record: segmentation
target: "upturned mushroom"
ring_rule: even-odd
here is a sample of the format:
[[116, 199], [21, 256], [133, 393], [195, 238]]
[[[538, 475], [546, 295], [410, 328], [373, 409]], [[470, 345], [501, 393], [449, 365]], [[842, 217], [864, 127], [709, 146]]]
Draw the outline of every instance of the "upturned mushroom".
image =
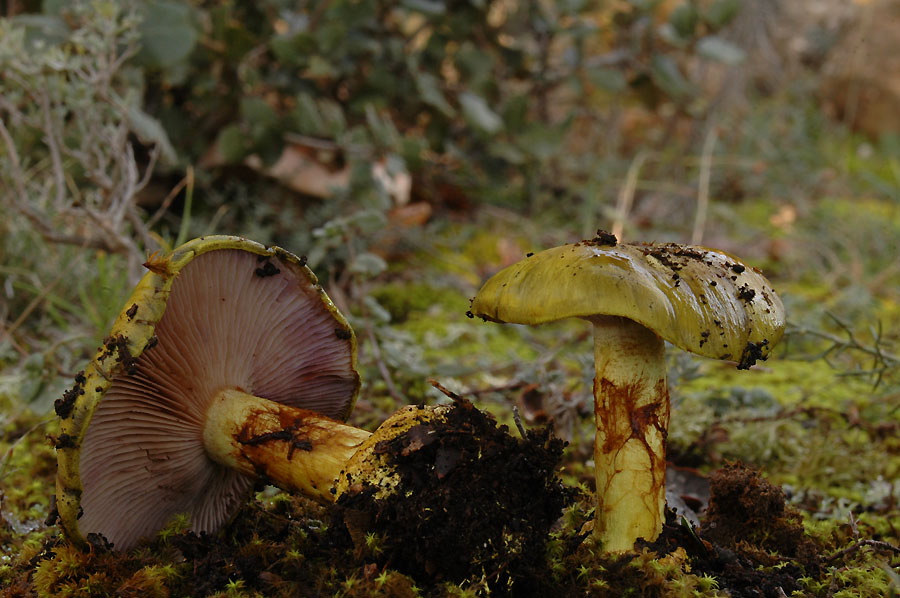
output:
[[608, 552], [632, 550], [637, 539], [655, 540], [661, 532], [665, 505], [665, 449], [670, 409], [665, 364], [665, 340], [686, 351], [715, 359], [736, 361], [738, 369], [748, 369], [758, 360], [764, 360], [783, 334], [785, 318], [782, 302], [760, 272], [728, 254], [708, 248], [670, 244], [620, 244], [614, 236], [599, 230], [596, 238], [530, 255], [492, 276], [474, 297], [469, 315], [496, 322], [535, 325], [571, 317], [587, 319], [593, 326], [595, 367], [594, 394], [596, 433], [594, 452], [597, 501], [593, 532]]
[[194, 531], [213, 531], [233, 515], [258, 479], [326, 501], [333, 500], [333, 485], [345, 462], [371, 433], [340, 423], [351, 411], [361, 384], [356, 368], [356, 341], [352, 329], [324, 292], [303, 260], [278, 247], [267, 247], [241, 238], [216, 236], [197, 239], [145, 264], [149, 271], [138, 284], [103, 345], [72, 388], [54, 405], [62, 423], [58, 441], [57, 504], [62, 525], [69, 539], [81, 545], [92, 534], [101, 534], [118, 548], [126, 548], [164, 526], [176, 514], [188, 514]]

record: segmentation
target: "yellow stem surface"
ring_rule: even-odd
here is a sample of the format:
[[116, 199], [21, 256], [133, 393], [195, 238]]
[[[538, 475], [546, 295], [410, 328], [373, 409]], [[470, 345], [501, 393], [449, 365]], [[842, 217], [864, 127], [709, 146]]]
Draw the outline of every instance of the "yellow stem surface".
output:
[[608, 552], [632, 551], [636, 539], [655, 540], [662, 530], [665, 502], [665, 448], [669, 416], [669, 400], [666, 379], [664, 342], [655, 333], [641, 325], [624, 318], [605, 316], [590, 318], [594, 326], [596, 376], [594, 382], [595, 413], [597, 426], [594, 451], [597, 496], [598, 502], [593, 531]]
[[227, 389], [219, 392], [213, 400], [208, 410], [203, 435], [204, 446], [211, 459], [223, 465], [253, 476], [260, 477], [285, 490], [298, 492], [322, 502], [334, 501], [334, 483], [347, 461], [371, 434], [309, 410], [300, 409], [248, 394], [236, 389]]

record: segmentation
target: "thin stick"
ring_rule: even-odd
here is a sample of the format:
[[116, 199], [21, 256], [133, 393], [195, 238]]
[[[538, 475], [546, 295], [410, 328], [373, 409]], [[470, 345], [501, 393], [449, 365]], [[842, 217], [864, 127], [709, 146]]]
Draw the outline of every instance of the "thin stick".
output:
[[869, 546], [875, 549], [900, 555], [900, 547], [895, 546], [887, 542], [870, 539], [861, 539], [832, 555], [824, 559], [824, 563], [830, 563], [846, 555], [859, 550], [864, 546]]
[[630, 211], [633, 201], [636, 189], [640, 171], [649, 155], [647, 151], [640, 151], [633, 159], [627, 173], [625, 183], [622, 188], [619, 195], [616, 208], [616, 215], [612, 227], [611, 232], [616, 238], [621, 240], [625, 221]]
[[457, 404], [466, 407], [470, 407], [472, 403], [463, 397], [447, 388], [435, 379], [428, 379], [429, 384], [447, 396]]
[[149, 220], [148, 220], [146, 225], [147, 229], [152, 229], [168, 209], [180, 191], [184, 188], [188, 181], [188, 176], [186, 175], [176, 184], [164, 199], [157, 210]]
[[40, 102], [44, 118], [43, 121], [43, 131], [45, 135], [44, 141], [49, 151], [55, 183], [55, 205], [60, 209], [64, 204], [66, 188], [64, 170], [61, 156], [59, 148], [57, 144], [57, 135], [55, 131], [52, 119], [52, 112], [49, 97], [46, 90], [42, 90], [40, 96]]
[[691, 244], [696, 245], [701, 243], [707, 218], [711, 172], [712, 155], [717, 139], [717, 130], [715, 123], [711, 123], [704, 141], [702, 152], [698, 185], [698, 191], [697, 208], [691, 240]]
[[376, 365], [390, 395], [398, 403], [403, 403], [405, 402], [396, 388], [389, 370], [383, 359], [377, 339], [373, 328], [371, 324], [367, 322], [365, 327], [368, 339], [370, 341], [372, 352]]
[[512, 409], [514, 421], [517, 428], [520, 434], [523, 439], [527, 438], [527, 433], [522, 423], [521, 417], [517, 406], [513, 405]]
[[191, 215], [193, 193], [194, 187], [194, 172], [193, 167], [188, 165], [186, 175], [186, 180], [185, 201], [179, 231], [176, 239], [175, 246], [179, 246], [187, 240]]
[[0, 341], [7, 336], [11, 338], [16, 329], [22, 324], [36, 307], [43, 301], [62, 279], [64, 275], [61, 273], [37, 295], [33, 298], [19, 316], [4, 332], [4, 336]]

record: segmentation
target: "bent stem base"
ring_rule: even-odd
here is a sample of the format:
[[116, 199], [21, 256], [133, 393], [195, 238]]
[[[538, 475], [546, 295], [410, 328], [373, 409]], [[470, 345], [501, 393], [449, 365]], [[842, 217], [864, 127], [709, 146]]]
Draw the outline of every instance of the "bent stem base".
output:
[[333, 501], [335, 481], [348, 460], [371, 433], [328, 418], [316, 412], [300, 409], [248, 394], [236, 389], [227, 389], [219, 392], [208, 409], [203, 434], [204, 446], [211, 459], [225, 466], [262, 479], [287, 491], [295, 491], [325, 503]]

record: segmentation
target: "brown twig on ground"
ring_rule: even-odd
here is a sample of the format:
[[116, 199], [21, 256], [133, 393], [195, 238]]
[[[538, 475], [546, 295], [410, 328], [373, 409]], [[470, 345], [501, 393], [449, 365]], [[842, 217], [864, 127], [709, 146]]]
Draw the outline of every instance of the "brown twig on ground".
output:
[[825, 558], [824, 561], [826, 564], [832, 562], [859, 550], [866, 546], [885, 552], [891, 552], [900, 556], [900, 548], [884, 541], [869, 539], [861, 539], [848, 546]]
[[517, 406], [514, 405], [512, 408], [513, 416], [515, 424], [522, 438], [525, 439], [527, 435], [526, 431], [522, 423], [522, 420]]
[[464, 398], [460, 395], [450, 390], [443, 385], [435, 379], [428, 379], [428, 383], [435, 388], [445, 395], [458, 404], [471, 404], [468, 400]]

